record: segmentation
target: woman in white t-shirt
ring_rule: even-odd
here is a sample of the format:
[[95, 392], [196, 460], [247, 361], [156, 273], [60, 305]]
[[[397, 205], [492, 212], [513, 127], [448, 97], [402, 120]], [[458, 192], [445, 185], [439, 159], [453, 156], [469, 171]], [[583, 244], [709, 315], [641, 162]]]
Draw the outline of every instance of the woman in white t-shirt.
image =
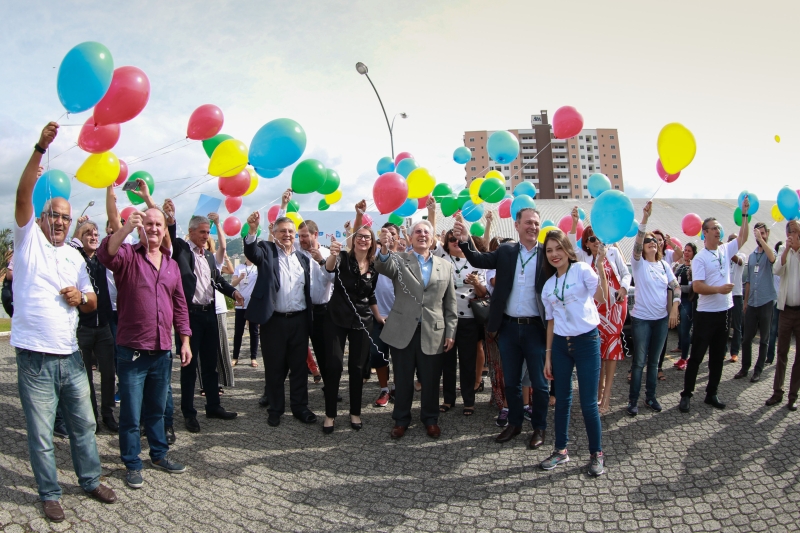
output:
[[[662, 409], [656, 398], [659, 360], [666, 341], [668, 329], [676, 327], [678, 322], [680, 300], [680, 288], [671, 268], [663, 258], [656, 236], [653, 232], [646, 232], [646, 225], [652, 210], [652, 202], [648, 202], [644, 208], [642, 220], [638, 230], [631, 263], [636, 290], [635, 304], [631, 314], [634, 345], [634, 355], [627, 412], [632, 416], [637, 415], [643, 368], [647, 364], [646, 399], [645, 404], [657, 413]], [[668, 288], [673, 291], [672, 300], [669, 313], [667, 313]]]
[[[554, 381], [556, 398], [555, 413], [555, 448], [552, 454], [540, 464], [542, 469], [549, 470], [570, 460], [567, 453], [568, 431], [572, 398], [572, 376], [574, 368], [577, 374], [581, 409], [588, 437], [588, 444], [591, 455], [588, 471], [591, 476], [598, 476], [604, 473], [604, 458], [602, 450], [602, 429], [597, 402], [597, 396], [601, 365], [600, 352], [600, 337], [597, 327], [600, 321], [595, 301], [604, 303], [608, 295], [607, 279], [603, 268], [595, 270], [587, 263], [578, 261], [567, 235], [559, 229], [549, 231], [543, 244], [548, 262], [544, 266], [546, 276], [550, 276], [541, 290], [547, 324], [545, 378]], [[598, 250], [596, 260], [601, 264], [605, 258], [605, 248], [601, 245]]]
[[247, 321], [245, 317], [247, 307], [258, 277], [258, 271], [256, 266], [246, 258], [245, 263], [237, 265], [235, 268], [231, 283], [242, 295], [244, 299], [244, 306], [235, 306], [235, 320], [232, 365], [236, 366], [241, 348], [246, 321], [249, 323], [250, 347], [250, 351], [251, 367], [257, 368], [258, 364], [256, 359], [258, 349], [259, 325], [251, 321]]

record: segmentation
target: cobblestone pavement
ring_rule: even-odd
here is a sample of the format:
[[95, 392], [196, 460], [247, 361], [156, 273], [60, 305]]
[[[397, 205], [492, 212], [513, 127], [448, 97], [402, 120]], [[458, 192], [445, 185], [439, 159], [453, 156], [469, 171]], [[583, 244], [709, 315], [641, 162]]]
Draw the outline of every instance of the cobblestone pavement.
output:
[[[68, 440], [56, 440], [56, 453], [67, 521], [50, 525], [43, 516], [29, 464], [24, 419], [17, 393], [15, 360], [8, 340], [0, 340], [0, 529], [7, 531], [328, 531], [473, 531], [477, 530], [610, 531], [796, 531], [800, 526], [800, 412], [790, 413], [785, 406], [767, 408], [775, 366], [768, 366], [760, 383], [732, 379], [739, 365], [726, 363], [719, 396], [729, 403], [725, 411], [717, 411], [702, 403], [706, 366], [702, 368], [690, 415], [677, 410], [683, 374], [665, 362], [667, 380], [657, 386], [665, 410], [658, 415], [643, 409], [637, 418], [629, 418], [625, 412], [627, 359], [618, 368], [611, 413], [602, 420], [608, 474], [596, 479], [586, 476], [588, 453], [582, 419], [576, 401], [570, 433], [570, 464], [547, 473], [536, 466], [552, 448], [552, 431], [548, 431], [546, 449], [532, 451], [526, 448], [531, 428], [505, 446], [494, 443], [496, 412], [488, 407], [488, 393], [479, 394], [477, 412], [472, 418], [462, 417], [460, 406], [441, 417], [442, 437], [434, 442], [416, 420], [402, 441], [390, 441], [390, 408], [364, 407], [362, 432], [349, 429], [346, 388], [335, 434], [322, 435], [323, 396], [319, 386], [309, 380], [310, 407], [321, 416], [319, 422], [308, 426], [287, 415], [278, 428], [267, 427], [265, 411], [256, 404], [263, 386], [263, 368], [236, 367], [237, 388], [224, 390], [223, 405], [241, 414], [234, 422], [199, 418], [203, 431], [191, 435], [183, 429], [180, 414], [176, 416], [177, 441], [170, 454], [189, 466], [185, 475], [172, 475], [144, 467], [145, 487], [135, 491], [125, 487], [116, 436], [102, 430], [97, 437], [106, 482], [116, 490], [120, 501], [108, 507], [84, 496], [73, 473]], [[379, 391], [374, 379], [365, 385], [365, 402], [371, 402]], [[180, 389], [176, 371], [173, 375], [176, 396]]]

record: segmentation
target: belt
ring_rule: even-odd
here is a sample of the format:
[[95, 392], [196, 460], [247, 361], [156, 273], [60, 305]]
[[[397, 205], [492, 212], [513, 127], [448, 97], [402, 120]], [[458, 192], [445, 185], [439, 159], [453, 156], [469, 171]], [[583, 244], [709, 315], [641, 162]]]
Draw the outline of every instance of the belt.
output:
[[298, 311], [285, 313], [279, 312], [273, 312], [272, 316], [275, 316], [283, 318], [288, 318], [300, 315], [306, 312], [305, 310], [302, 310]]
[[784, 306], [784, 310], [800, 311], [800, 305], [798, 306], [792, 306], [785, 304]]
[[519, 324], [523, 324], [527, 325], [530, 324], [534, 324], [536, 320], [540, 320], [540, 317], [512, 317], [508, 315], [504, 314], [503, 316], [504, 320], [514, 323]]
[[193, 304], [189, 304], [188, 307], [189, 312], [196, 312], [194, 313], [205, 312], [211, 310], [215, 310], [216, 308], [214, 303], [204, 304], [206, 305]]
[[323, 304], [314, 304], [313, 307], [314, 312], [323, 311], [327, 311], [328, 306], [328, 302]]
[[[153, 356], [161, 354], [169, 350], [149, 350], [137, 349], [128, 347], [126, 348], [130, 349], [134, 351], [134, 356], [136, 357], [144, 355]], [[138, 354], [138, 356], [135, 355]]]

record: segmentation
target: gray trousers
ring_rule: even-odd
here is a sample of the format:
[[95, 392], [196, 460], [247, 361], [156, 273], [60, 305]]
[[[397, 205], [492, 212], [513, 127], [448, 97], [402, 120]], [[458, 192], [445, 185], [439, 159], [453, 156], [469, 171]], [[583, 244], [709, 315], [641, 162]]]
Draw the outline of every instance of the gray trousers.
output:
[[744, 326], [742, 352], [742, 370], [747, 372], [750, 368], [752, 360], [752, 343], [757, 330], [759, 334], [759, 351], [757, 360], [754, 369], [754, 373], [761, 373], [764, 367], [766, 359], [773, 311], [773, 305], [771, 301], [761, 306], [748, 306], [744, 315]]

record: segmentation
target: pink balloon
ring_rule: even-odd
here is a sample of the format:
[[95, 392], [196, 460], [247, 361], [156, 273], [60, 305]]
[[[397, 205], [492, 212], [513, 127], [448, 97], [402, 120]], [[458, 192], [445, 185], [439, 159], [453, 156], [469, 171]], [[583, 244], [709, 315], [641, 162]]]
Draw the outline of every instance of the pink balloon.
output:
[[114, 184], [116, 186], [122, 185], [126, 180], [128, 176], [128, 167], [124, 160], [119, 159], [120, 167], [120, 171], [118, 176]]
[[362, 225], [368, 228], [372, 227], [373, 223], [373, 220], [371, 216], [366, 213], [365, 213], [363, 214], [362, 215]]
[[578, 135], [583, 128], [584, 122], [582, 115], [572, 106], [564, 106], [555, 111], [553, 118], [553, 130], [554, 136], [558, 139], [567, 139]]
[[656, 168], [658, 176], [667, 183], [671, 183], [677, 180], [680, 175], [680, 171], [674, 174], [668, 174], [663, 167], [662, 162], [658, 158]]
[[77, 143], [80, 148], [85, 151], [91, 153], [102, 153], [111, 150], [117, 143], [120, 137], [120, 124], [111, 124], [104, 126], [94, 126], [95, 120], [91, 115], [82, 127], [80, 131]]
[[222, 177], [218, 178], [218, 186], [221, 193], [228, 197], [241, 197], [250, 188], [251, 177], [247, 169], [245, 169], [234, 176], [228, 177]]
[[671, 240], [672, 243], [682, 249], [683, 247], [683, 245], [680, 240], [674, 237], [672, 237]]
[[149, 80], [143, 71], [136, 67], [130, 66], [124, 66], [114, 70], [111, 84], [105, 95], [96, 105], [94, 111], [95, 125], [104, 125], [124, 123], [136, 117], [144, 108], [149, 100], [150, 90]]
[[218, 134], [222, 129], [224, 117], [221, 109], [214, 105], [210, 104], [205, 104], [197, 108], [190, 117], [187, 129], [187, 137], [194, 140], [206, 140]]
[[418, 199], [418, 209], [422, 209], [426, 208], [427, 201], [430, 196], [430, 195], [426, 196]]
[[500, 203], [498, 207], [499, 217], [505, 219], [511, 218], [510, 208], [513, 200], [510, 198], [504, 198]]
[[132, 206], [130, 206], [125, 208], [120, 212], [120, 216], [123, 220], [127, 220], [131, 214], [137, 211], [136, 207]]
[[274, 205], [268, 210], [267, 217], [269, 223], [274, 223], [277, 218], [278, 213], [280, 209], [279, 205]]
[[226, 210], [231, 214], [235, 212], [242, 207], [243, 199], [240, 197], [226, 197], [225, 202]]
[[685, 235], [692, 237], [696, 237], [700, 232], [702, 228], [702, 220], [699, 215], [693, 213], [689, 213], [683, 217], [682, 222], [682, 229]]
[[223, 229], [226, 235], [238, 235], [241, 230], [242, 226], [241, 221], [237, 218], [233, 216], [226, 218], [223, 224]]
[[408, 158], [412, 158], [413, 160], [413, 156], [411, 153], [407, 152], [400, 152], [395, 158], [395, 168], [401, 160]]
[[381, 214], [389, 213], [397, 209], [406, 202], [408, 194], [408, 186], [406, 181], [403, 176], [395, 172], [388, 172], [378, 177], [375, 182], [373, 188], [373, 198], [378, 209]]
[[[572, 224], [572, 215], [566, 215], [562, 217], [558, 223], [558, 226], [563, 232], [568, 234], [571, 230]], [[576, 235], [576, 239], [580, 240], [584, 231], [583, 222], [579, 220], [577, 226]]]

